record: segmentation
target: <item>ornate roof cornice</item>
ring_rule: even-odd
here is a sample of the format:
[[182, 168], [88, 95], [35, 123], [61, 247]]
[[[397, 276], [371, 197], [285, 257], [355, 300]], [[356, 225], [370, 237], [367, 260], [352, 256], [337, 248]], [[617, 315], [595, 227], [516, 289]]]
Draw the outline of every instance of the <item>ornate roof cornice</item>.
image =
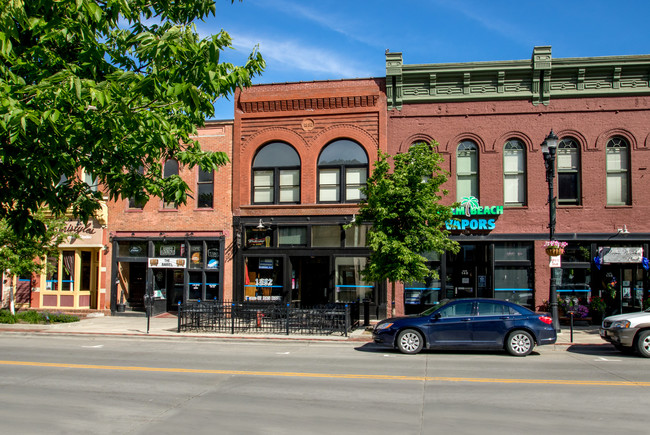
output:
[[402, 104], [492, 100], [529, 100], [534, 105], [550, 103], [551, 98], [577, 98], [598, 96], [650, 95], [650, 55], [573, 58], [552, 59], [550, 46], [535, 47], [530, 60], [403, 65], [402, 53], [386, 53], [386, 86], [388, 109], [401, 109]]

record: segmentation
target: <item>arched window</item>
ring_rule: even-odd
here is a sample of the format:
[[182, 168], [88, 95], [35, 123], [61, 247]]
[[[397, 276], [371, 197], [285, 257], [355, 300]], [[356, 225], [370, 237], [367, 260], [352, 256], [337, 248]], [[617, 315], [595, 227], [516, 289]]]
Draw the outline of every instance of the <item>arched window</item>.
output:
[[293, 147], [283, 142], [272, 142], [262, 147], [257, 153], [253, 162], [253, 183], [252, 190], [253, 204], [300, 203], [300, 157]]
[[622, 137], [614, 137], [608, 141], [606, 148], [606, 173], [607, 205], [630, 205], [629, 169], [629, 150], [628, 143]]
[[479, 198], [478, 185], [478, 147], [473, 141], [463, 141], [458, 145], [456, 159], [457, 197], [457, 201], [461, 201], [463, 197], [467, 197], [471, 196]]
[[360, 189], [365, 186], [368, 174], [368, 158], [366, 152], [358, 143], [346, 139], [342, 139], [329, 143], [322, 151], [318, 160], [318, 185], [318, 202], [358, 202], [364, 197]]
[[523, 143], [519, 140], [515, 139], [511, 139], [504, 144], [503, 164], [504, 184], [504, 204], [510, 206], [522, 206], [526, 205], [526, 162], [525, 149]]
[[572, 138], [568, 137], [563, 139], [558, 143], [557, 152], [558, 193], [558, 204], [563, 205], [579, 205], [581, 197], [580, 190], [580, 160], [579, 147], [577, 141]]
[[[176, 160], [170, 159], [165, 162], [163, 169], [163, 178], [168, 178], [175, 175], [177, 176], [179, 173], [179, 165]], [[177, 205], [175, 201], [171, 198], [163, 198], [163, 209], [176, 209]]]

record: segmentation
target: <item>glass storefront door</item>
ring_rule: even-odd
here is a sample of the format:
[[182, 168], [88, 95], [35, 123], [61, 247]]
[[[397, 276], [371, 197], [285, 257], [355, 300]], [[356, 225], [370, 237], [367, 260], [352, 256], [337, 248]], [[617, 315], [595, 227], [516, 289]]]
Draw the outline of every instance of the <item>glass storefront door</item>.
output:
[[445, 296], [449, 299], [480, 297], [492, 297], [487, 294], [488, 290], [488, 260], [487, 245], [481, 244], [463, 244], [457, 254], [447, 254], [446, 265], [446, 283]]

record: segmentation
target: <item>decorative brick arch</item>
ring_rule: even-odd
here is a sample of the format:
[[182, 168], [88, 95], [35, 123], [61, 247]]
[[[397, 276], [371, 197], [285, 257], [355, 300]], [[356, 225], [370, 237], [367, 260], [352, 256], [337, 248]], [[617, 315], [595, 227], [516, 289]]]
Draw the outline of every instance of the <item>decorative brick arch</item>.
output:
[[406, 153], [413, 144], [417, 142], [424, 142], [429, 143], [435, 140], [434, 138], [427, 134], [423, 133], [417, 133], [412, 135], [407, 138], [399, 145], [398, 152], [402, 153]]
[[326, 145], [334, 140], [341, 139], [349, 139], [356, 142], [366, 151], [370, 163], [375, 161], [377, 157], [377, 153], [379, 146], [377, 139], [363, 129], [353, 125], [343, 124], [333, 125], [325, 129], [315, 136], [311, 142], [317, 157]]
[[451, 154], [455, 154], [457, 146], [461, 142], [465, 140], [470, 140], [477, 144], [476, 145], [481, 153], [490, 152], [494, 152], [494, 149], [486, 150], [486, 146], [485, 143], [481, 137], [473, 133], [469, 132], [465, 132], [459, 134], [453, 138], [445, 144], [445, 149], [439, 151]]
[[559, 141], [566, 137], [570, 137], [578, 142], [580, 151], [582, 152], [591, 151], [595, 151], [593, 146], [590, 150], [589, 144], [587, 140], [583, 134], [575, 130], [571, 129], [566, 129], [564, 130], [560, 130], [557, 134]]
[[305, 160], [305, 156], [307, 152], [308, 145], [302, 136], [295, 132], [289, 129], [280, 127], [272, 127], [257, 132], [248, 138], [241, 146], [240, 163], [241, 168], [251, 167], [254, 156], [261, 146], [270, 142], [286, 142], [295, 148], [299, 155], [301, 163]]
[[634, 135], [628, 131], [623, 129], [612, 129], [607, 131], [606, 131], [599, 135], [596, 141], [596, 149], [603, 151], [606, 149], [607, 142], [613, 137], [618, 136], [622, 137], [627, 140], [631, 150], [638, 150], [638, 143]]
[[512, 139], [516, 139], [521, 141], [524, 145], [527, 153], [531, 153], [537, 151], [532, 141], [528, 135], [520, 131], [513, 130], [501, 135], [501, 136], [496, 139], [492, 146], [492, 150], [498, 152], [502, 152], [504, 146], [508, 140]]

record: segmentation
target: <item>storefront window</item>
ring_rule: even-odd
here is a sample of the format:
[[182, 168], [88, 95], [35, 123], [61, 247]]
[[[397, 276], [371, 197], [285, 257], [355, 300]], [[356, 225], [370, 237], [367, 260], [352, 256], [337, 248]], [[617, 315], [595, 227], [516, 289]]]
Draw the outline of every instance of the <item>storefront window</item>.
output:
[[250, 300], [283, 300], [283, 259], [271, 257], [247, 257], [245, 260], [245, 299]]
[[533, 307], [534, 302], [533, 298], [532, 279], [531, 267], [521, 266], [498, 266], [494, 268], [495, 294], [495, 299], [511, 301], [530, 308]]
[[118, 257], [147, 257], [148, 253], [147, 242], [143, 241], [120, 241], [118, 244]]
[[190, 259], [189, 262], [189, 269], [200, 269], [204, 267], [203, 260], [203, 242], [193, 242], [189, 244]]
[[189, 293], [188, 297], [190, 300], [205, 299], [202, 296], [202, 272], [189, 272], [189, 284], [188, 282], [189, 289]]
[[591, 261], [590, 248], [590, 244], [570, 243], [565, 249], [562, 255], [562, 263], [579, 262], [583, 262], [588, 263]]
[[272, 236], [273, 232], [269, 229], [265, 228], [260, 228], [250, 227], [246, 229], [246, 247], [250, 248], [261, 247], [270, 247], [272, 244]]
[[156, 241], [155, 244], [154, 257], [160, 257], [183, 258], [185, 257], [185, 243], [178, 241]]
[[414, 282], [405, 284], [404, 295], [404, 301], [406, 314], [418, 313], [431, 306], [439, 304], [441, 297], [440, 264], [429, 264], [429, 269], [437, 272], [437, 278], [430, 276], [422, 282]]
[[366, 266], [368, 259], [365, 257], [336, 257], [335, 262], [336, 302], [349, 302], [360, 301], [367, 299], [373, 301], [374, 297], [374, 286], [367, 283], [361, 278], [361, 270]]
[[307, 246], [307, 228], [301, 226], [299, 227], [280, 227], [278, 230], [278, 246]]
[[70, 291], [74, 291], [74, 281], [75, 259], [75, 251], [63, 251], [63, 257], [61, 287], [62, 290]]
[[205, 300], [212, 300], [219, 297], [219, 272], [205, 272], [206, 279], [205, 286]]
[[209, 241], [211, 242], [207, 242], [207, 260], [206, 267], [209, 269], [218, 269], [219, 267], [220, 250], [220, 246], [219, 242], [213, 241]]
[[581, 303], [587, 305], [591, 296], [591, 289], [590, 285], [591, 279], [591, 267], [583, 268], [563, 267], [561, 276], [559, 282], [557, 284], [557, 292], [562, 298], [567, 297], [578, 298]]
[[57, 291], [59, 288], [59, 284], [58, 280], [59, 274], [59, 261], [58, 257], [49, 257], [47, 260], [46, 286], [46, 290], [51, 291]]
[[345, 247], [366, 247], [367, 234], [370, 226], [368, 225], [355, 225], [345, 230]]
[[495, 261], [529, 261], [532, 257], [532, 245], [529, 243], [505, 242], [507, 243], [499, 243], [495, 244]]
[[316, 225], [312, 227], [312, 247], [341, 247], [341, 225]]

